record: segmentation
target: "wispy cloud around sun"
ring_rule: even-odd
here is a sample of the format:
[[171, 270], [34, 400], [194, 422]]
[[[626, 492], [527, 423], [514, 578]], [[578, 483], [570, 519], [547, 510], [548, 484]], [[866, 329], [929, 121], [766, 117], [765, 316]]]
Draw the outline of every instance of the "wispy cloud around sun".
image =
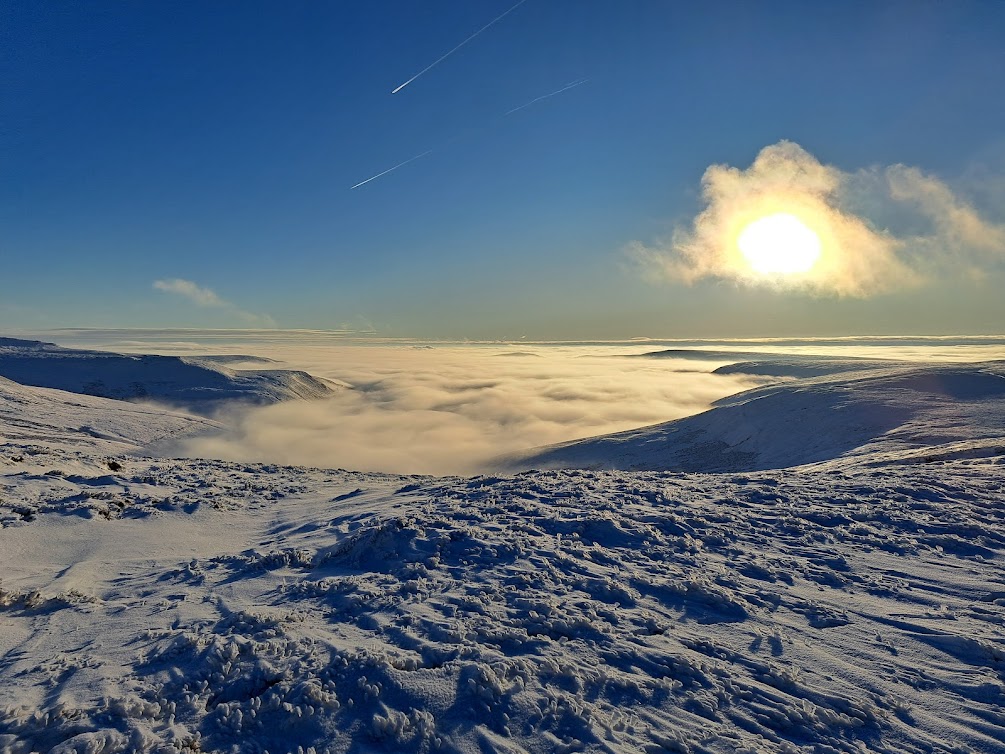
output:
[[209, 288], [201, 286], [192, 281], [178, 278], [156, 280], [153, 284], [153, 288], [168, 293], [182, 297], [201, 307], [218, 309], [250, 325], [258, 327], [276, 327], [276, 321], [267, 314], [259, 314], [243, 310], [236, 305], [220, 297], [216, 292]]
[[832, 295], [863, 297], [919, 285], [947, 274], [981, 277], [983, 271], [1005, 260], [1005, 226], [982, 217], [976, 209], [939, 178], [905, 165], [871, 168], [849, 173], [825, 164], [794, 142], [785, 141], [763, 148], [749, 168], [742, 169], [725, 165], [710, 165], [702, 179], [703, 208], [688, 226], [677, 228], [668, 242], [651, 245], [634, 243], [628, 252], [651, 276], [689, 284], [708, 278]]

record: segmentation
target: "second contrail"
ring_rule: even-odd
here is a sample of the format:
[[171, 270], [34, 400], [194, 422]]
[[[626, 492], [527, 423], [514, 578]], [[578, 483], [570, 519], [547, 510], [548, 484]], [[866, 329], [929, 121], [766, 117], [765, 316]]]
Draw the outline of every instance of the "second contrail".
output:
[[350, 191], [368, 183], [401, 167], [411, 162], [419, 159], [431, 153], [434, 150], [428, 150], [420, 154], [410, 158], [396, 165], [373, 176], [350, 187]]
[[572, 82], [561, 88], [548, 94], [542, 95], [535, 98], [524, 104], [510, 110], [505, 113], [506, 116], [510, 115], [534, 104], [538, 102], [549, 98], [586, 83], [590, 80], [588, 79], [581, 79], [576, 81]]
[[401, 90], [475, 38], [523, 4], [527, 0], [520, 0], [517, 3], [469, 36], [459, 44], [453, 48], [422, 70], [409, 79], [392, 90], [392, 94], [396, 94]]

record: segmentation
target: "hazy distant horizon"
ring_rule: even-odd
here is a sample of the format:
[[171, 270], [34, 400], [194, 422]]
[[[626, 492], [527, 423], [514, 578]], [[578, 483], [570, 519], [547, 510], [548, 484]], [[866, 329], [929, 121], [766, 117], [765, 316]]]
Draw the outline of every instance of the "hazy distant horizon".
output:
[[658, 348], [698, 348], [712, 346], [726, 350], [762, 346], [766, 349], [803, 348], [901, 348], [911, 346], [928, 346], [938, 349], [972, 347], [993, 351], [1001, 347], [1001, 355], [988, 358], [1005, 358], [1005, 333], [960, 333], [950, 334], [898, 333], [796, 336], [729, 337], [670, 337], [640, 336], [627, 338], [561, 339], [469, 339], [392, 336], [379, 333], [342, 330], [291, 328], [129, 328], [56, 327], [52, 328], [10, 328], [0, 331], [0, 337], [15, 337], [53, 342], [67, 347], [133, 350], [153, 349], [171, 353], [212, 345], [243, 347], [284, 343], [339, 346], [364, 345], [408, 346], [413, 345], [464, 346], [606, 346], [647, 350]]

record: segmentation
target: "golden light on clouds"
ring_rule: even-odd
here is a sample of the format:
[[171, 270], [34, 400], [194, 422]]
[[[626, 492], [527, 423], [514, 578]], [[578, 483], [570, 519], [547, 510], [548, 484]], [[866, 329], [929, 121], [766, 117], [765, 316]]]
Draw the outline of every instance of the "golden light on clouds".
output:
[[747, 224], [740, 233], [736, 243], [741, 253], [754, 271], [764, 275], [789, 275], [809, 272], [821, 256], [821, 244], [818, 235], [799, 218], [791, 213], [780, 212], [762, 217]]
[[[938, 178], [901, 165], [847, 172], [823, 163], [794, 142], [785, 141], [763, 148], [747, 169], [718, 164], [708, 167], [702, 179], [703, 208], [688, 225], [678, 226], [669, 242], [653, 245], [633, 244], [628, 251], [653, 276], [689, 285], [702, 280], [729, 280], [749, 285], [841, 296], [863, 297], [920, 285], [930, 280], [1005, 260], [1005, 226], [984, 220], [970, 204]], [[908, 217], [900, 233], [873, 218]]]

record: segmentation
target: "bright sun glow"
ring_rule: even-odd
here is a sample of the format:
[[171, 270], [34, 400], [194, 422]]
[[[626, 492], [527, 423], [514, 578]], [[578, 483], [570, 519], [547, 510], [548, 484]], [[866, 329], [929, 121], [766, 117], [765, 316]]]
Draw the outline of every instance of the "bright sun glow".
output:
[[796, 216], [788, 213], [775, 213], [758, 219], [746, 225], [737, 238], [737, 246], [753, 271], [766, 275], [784, 275], [808, 272], [821, 256], [821, 243], [817, 234]]

